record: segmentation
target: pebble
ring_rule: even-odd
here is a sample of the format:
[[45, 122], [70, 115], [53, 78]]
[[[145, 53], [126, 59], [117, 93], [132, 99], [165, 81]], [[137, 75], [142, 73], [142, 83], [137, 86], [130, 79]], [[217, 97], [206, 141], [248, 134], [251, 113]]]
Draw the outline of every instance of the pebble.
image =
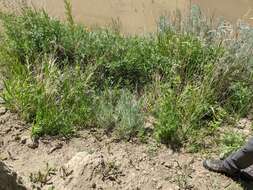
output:
[[16, 134], [14, 137], [15, 142], [16, 141], [20, 141], [21, 137], [20, 138], [19, 134]]
[[168, 162], [162, 162], [162, 165], [167, 168], [169, 169], [173, 168], [173, 164]]
[[28, 137], [24, 136], [22, 136], [20, 140], [21, 145], [22, 144], [26, 144], [28, 139]]
[[96, 189], [96, 183], [93, 183], [91, 187], [94, 189]]
[[4, 115], [7, 111], [7, 109], [3, 107], [0, 107], [0, 115]]
[[2, 140], [0, 140], [0, 148], [4, 146], [4, 141]]
[[49, 151], [48, 154], [50, 154], [57, 150], [62, 148], [63, 146], [63, 144], [62, 143], [58, 143], [52, 147]]
[[27, 141], [27, 146], [32, 149], [34, 149], [38, 148], [39, 144], [37, 140], [29, 138]]
[[162, 189], [163, 185], [159, 183], [158, 183], [156, 188], [158, 189]]
[[4, 130], [5, 135], [6, 133], [7, 135], [10, 131], [11, 133], [11, 127], [7, 128]]
[[7, 158], [9, 157], [0, 155], [0, 159], [1, 161], [5, 161], [9, 159]]
[[3, 100], [4, 99], [0, 97], [0, 104], [4, 104], [6, 102]]

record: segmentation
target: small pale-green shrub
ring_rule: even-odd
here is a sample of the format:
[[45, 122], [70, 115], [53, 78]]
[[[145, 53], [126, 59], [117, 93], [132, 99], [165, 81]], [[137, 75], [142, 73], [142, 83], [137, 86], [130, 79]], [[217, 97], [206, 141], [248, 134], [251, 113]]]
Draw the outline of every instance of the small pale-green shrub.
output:
[[106, 129], [107, 132], [114, 132], [118, 137], [122, 139], [129, 140], [134, 137], [136, 137], [140, 134], [144, 132], [144, 122], [145, 116], [142, 110], [142, 101], [136, 99], [136, 97], [127, 90], [109, 90], [102, 95], [99, 99], [98, 106], [96, 113], [97, 122], [100, 127]]

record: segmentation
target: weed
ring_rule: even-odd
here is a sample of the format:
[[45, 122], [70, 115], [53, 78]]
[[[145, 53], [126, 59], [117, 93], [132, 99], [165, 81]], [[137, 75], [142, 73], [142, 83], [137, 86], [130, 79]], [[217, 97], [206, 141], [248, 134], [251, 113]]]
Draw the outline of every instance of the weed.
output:
[[156, 132], [158, 139], [162, 140], [165, 144], [172, 143], [174, 145], [189, 141], [194, 138], [195, 135], [198, 135], [198, 131], [207, 124], [206, 122], [213, 119], [213, 114], [211, 104], [212, 98], [211, 100], [210, 95], [206, 94], [205, 89], [201, 89], [201, 87], [196, 87], [189, 85], [179, 94], [177, 94], [173, 91], [169, 90], [166, 94], [161, 100], [161, 105], [158, 117], [158, 122], [156, 126]]
[[159, 112], [159, 122], [157, 127], [156, 128], [156, 134], [157, 138], [161, 140], [162, 142], [167, 144], [170, 142], [179, 142], [180, 133], [179, 135], [178, 130], [180, 127], [180, 123], [179, 116], [176, 110], [176, 106], [175, 104], [176, 102], [175, 97], [172, 91], [168, 91], [165, 97], [166, 97], [166, 101], [163, 101], [161, 104], [161, 108], [159, 109], [163, 110]]
[[102, 180], [104, 181], [108, 180], [112, 181], [116, 181], [118, 183], [122, 182], [118, 179], [118, 178], [125, 175], [122, 173], [124, 172], [120, 171], [120, 167], [114, 162], [108, 162], [102, 170], [101, 173], [102, 171], [102, 177], [103, 175]]
[[221, 150], [221, 154], [223, 158], [227, 157], [227, 156], [236, 151], [240, 148], [242, 147], [242, 146], [245, 142], [245, 137], [241, 134], [240, 134], [233, 132], [228, 132], [224, 134], [221, 140], [221, 146], [222, 144]]
[[229, 98], [231, 100], [227, 101], [227, 109], [231, 112], [238, 113], [241, 115], [239, 116], [245, 117], [252, 105], [252, 90], [248, 86], [243, 84], [239, 82], [235, 83], [231, 86], [230, 91], [231, 94]]
[[46, 166], [45, 172], [38, 171], [38, 173], [31, 173], [29, 177], [30, 177], [30, 181], [34, 184], [39, 184], [41, 188], [42, 187], [45, 185], [47, 185], [50, 181], [52, 177], [52, 175], [55, 175], [55, 169], [50, 167], [49, 168], [48, 162]]
[[184, 163], [180, 163], [177, 161], [175, 161], [176, 165], [176, 173], [174, 175], [173, 179], [178, 185], [180, 189], [184, 189], [188, 190], [189, 189], [193, 189], [194, 187], [195, 186], [191, 184], [191, 176], [194, 170], [192, 166], [193, 160], [190, 160], [192, 161], [182, 164]]
[[[24, 119], [34, 123], [32, 131], [33, 135], [38, 135], [49, 134], [54, 135], [58, 134], [65, 135], [72, 134], [74, 125], [76, 127], [87, 124], [90, 112], [90, 99], [88, 94], [89, 86], [89, 81], [92, 75], [92, 71], [89, 68], [89, 73], [80, 73], [80, 67], [70, 68], [60, 72], [57, 68], [53, 59], [45, 60], [40, 66], [38, 66], [36, 71], [32, 71], [31, 68], [20, 64], [15, 64], [12, 71], [13, 75], [5, 81], [5, 88], [3, 93], [3, 97], [7, 105], [11, 110], [16, 111], [22, 115]], [[74, 81], [75, 79], [75, 85], [72, 85]], [[78, 75], [78, 80], [76, 80]]]
[[64, 0], [65, 7], [66, 13], [65, 14], [67, 18], [68, 23], [72, 26], [74, 25], [74, 21], [72, 11], [72, 6], [70, 1], [68, 0]]

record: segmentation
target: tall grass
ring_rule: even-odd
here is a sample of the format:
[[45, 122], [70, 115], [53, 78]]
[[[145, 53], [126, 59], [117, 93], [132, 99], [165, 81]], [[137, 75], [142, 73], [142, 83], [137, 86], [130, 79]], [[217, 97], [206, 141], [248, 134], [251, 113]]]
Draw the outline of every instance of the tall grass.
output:
[[66, 23], [52, 18], [43, 10], [36, 10], [27, 7], [23, 8], [20, 14], [7, 14], [2, 12], [0, 17], [4, 30], [1, 34], [2, 38], [0, 52], [1, 60], [5, 73], [5, 89], [2, 95], [10, 109], [17, 112], [26, 120], [33, 123], [33, 135], [69, 135], [81, 127], [99, 127], [116, 134], [121, 138], [128, 140], [140, 134], [145, 134], [145, 125], [146, 117], [155, 117], [154, 134], [159, 141], [169, 144], [179, 144], [196, 143], [199, 139], [199, 133], [210, 135], [221, 125], [226, 122], [227, 115], [234, 115], [245, 116], [252, 105], [252, 49], [253, 33], [252, 28], [241, 24], [234, 26], [224, 22], [215, 22], [211, 19], [206, 18], [197, 7], [193, 7], [191, 14], [186, 20], [178, 11], [173, 18], [162, 17], [159, 25], [159, 29], [157, 33], [144, 36], [123, 36], [117, 30], [99, 29], [88, 31], [82, 26], [74, 23], [70, 3], [66, 0], [65, 4], [67, 19]]
[[73, 26], [74, 24], [74, 20], [72, 12], [72, 6], [70, 0], [64, 0], [65, 8], [66, 12], [65, 13], [67, 18], [67, 22], [71, 25]]

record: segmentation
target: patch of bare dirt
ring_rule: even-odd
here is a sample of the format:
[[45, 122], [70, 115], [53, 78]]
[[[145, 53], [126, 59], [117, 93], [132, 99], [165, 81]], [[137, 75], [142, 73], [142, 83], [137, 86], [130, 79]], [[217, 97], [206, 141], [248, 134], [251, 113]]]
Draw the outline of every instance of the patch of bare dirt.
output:
[[204, 158], [198, 154], [190, 154], [183, 152], [174, 152], [170, 149], [162, 145], [159, 145], [152, 141], [146, 144], [126, 142], [117, 142], [114, 138], [109, 138], [100, 131], [95, 130], [91, 131], [82, 131], [75, 137], [70, 140], [63, 139], [43, 138], [38, 140], [30, 138], [30, 126], [19, 120], [17, 115], [9, 112], [1, 103], [0, 108], [0, 159], [13, 168], [22, 177], [27, 189], [35, 189], [76, 190], [84, 189], [117, 190], [151, 190], [155, 189], [166, 190], [219, 190], [227, 189], [232, 190], [249, 189], [253, 189], [253, 187], [248, 184], [248, 187], [238, 183], [227, 177], [209, 172], [202, 167], [202, 161]]

